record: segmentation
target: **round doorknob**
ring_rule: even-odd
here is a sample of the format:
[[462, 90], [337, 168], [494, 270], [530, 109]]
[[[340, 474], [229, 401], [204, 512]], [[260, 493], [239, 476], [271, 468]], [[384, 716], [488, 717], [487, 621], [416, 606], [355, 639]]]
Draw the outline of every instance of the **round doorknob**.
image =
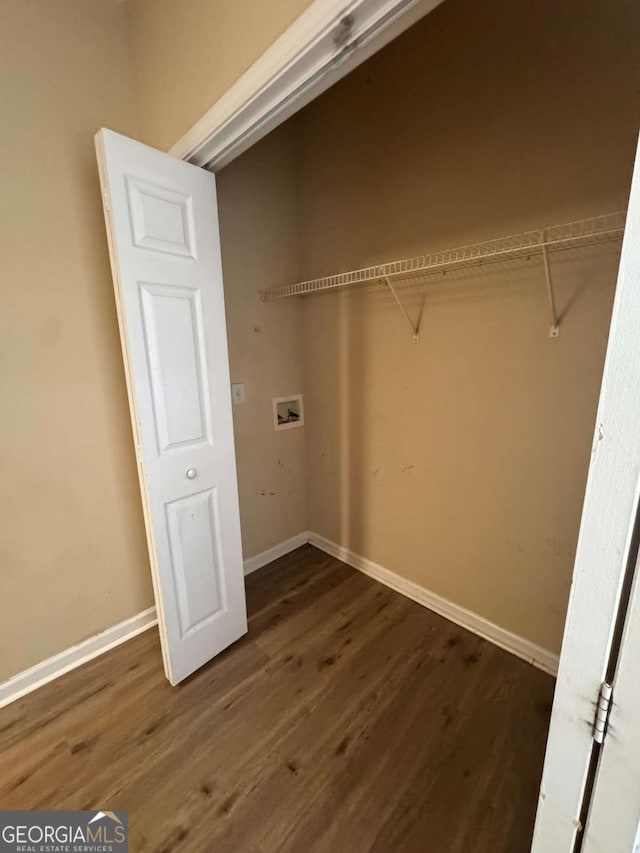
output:
[[186, 470], [186, 477], [191, 480], [195, 479], [197, 476], [197, 469], [192, 467]]

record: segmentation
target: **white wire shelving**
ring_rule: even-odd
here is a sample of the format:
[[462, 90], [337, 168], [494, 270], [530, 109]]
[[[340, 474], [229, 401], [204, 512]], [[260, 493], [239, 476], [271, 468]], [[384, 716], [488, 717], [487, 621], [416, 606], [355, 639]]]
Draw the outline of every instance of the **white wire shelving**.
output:
[[617, 212], [485, 241], [447, 250], [434, 252], [305, 281], [273, 287], [260, 292], [260, 297], [264, 302], [288, 297], [312, 294], [373, 282], [385, 282], [414, 332], [414, 340], [418, 341], [418, 330], [409, 317], [391, 280], [395, 278], [409, 277], [511, 259], [528, 258], [534, 255], [542, 255], [552, 322], [550, 336], [556, 337], [558, 333], [558, 322], [548, 254], [556, 250], [582, 247], [620, 239], [624, 231], [626, 212]]

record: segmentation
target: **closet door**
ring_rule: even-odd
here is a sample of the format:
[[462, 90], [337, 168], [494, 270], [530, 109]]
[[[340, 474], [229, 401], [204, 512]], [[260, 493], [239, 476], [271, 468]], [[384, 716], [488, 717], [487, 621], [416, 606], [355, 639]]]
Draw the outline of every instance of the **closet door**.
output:
[[223, 290], [214, 174], [107, 130], [101, 130], [96, 142], [134, 438], [166, 676], [175, 685], [247, 631]]
[[[629, 589], [637, 556], [636, 526], [640, 482], [640, 171], [637, 155], [623, 244], [575, 564], [544, 767], [532, 851], [536, 853], [572, 853], [580, 840], [587, 851], [631, 851], [629, 826], [639, 817], [638, 748], [638, 705], [628, 682], [625, 688], [614, 679], [612, 724], [601, 748], [593, 734], [601, 686], [613, 679], [619, 661], [621, 666], [636, 654], [636, 634], [629, 628], [621, 646], [620, 627], [624, 622]], [[617, 767], [619, 782], [614, 782], [616, 755], [623, 765], [625, 752], [629, 777], [634, 776], [634, 785], [623, 783], [623, 767]], [[618, 820], [612, 809], [606, 821], [604, 812], [610, 805], [617, 798]], [[585, 815], [592, 814], [584, 831]]]

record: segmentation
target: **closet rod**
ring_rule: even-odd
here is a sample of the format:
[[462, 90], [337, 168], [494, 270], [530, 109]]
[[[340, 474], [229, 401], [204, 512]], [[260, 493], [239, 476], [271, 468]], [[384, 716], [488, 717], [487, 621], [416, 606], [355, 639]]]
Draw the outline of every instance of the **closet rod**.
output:
[[[384, 281], [393, 276], [405, 276], [433, 271], [442, 271], [458, 267], [525, 257], [542, 252], [545, 259], [545, 270], [548, 274], [548, 252], [555, 249], [574, 248], [592, 245], [620, 238], [624, 231], [626, 212], [623, 211], [507, 236], [452, 249], [430, 253], [351, 271], [272, 288], [260, 291], [260, 298], [264, 301], [321, 292], [368, 282]], [[550, 277], [547, 273], [547, 280], [553, 324], [557, 335], [557, 321]]]

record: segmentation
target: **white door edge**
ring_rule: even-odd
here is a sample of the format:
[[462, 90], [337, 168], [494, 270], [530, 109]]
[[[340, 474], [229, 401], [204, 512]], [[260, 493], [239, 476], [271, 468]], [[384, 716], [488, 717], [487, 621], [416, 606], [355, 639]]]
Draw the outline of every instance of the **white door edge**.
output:
[[560, 660], [532, 847], [533, 853], [571, 853], [581, 828], [581, 816], [593, 747], [593, 726], [600, 688], [608, 669], [621, 594], [631, 547], [639, 497], [640, 473], [640, 443], [637, 432], [640, 421], [640, 350], [637, 343], [640, 323], [640, 149], [638, 150], [632, 183], [598, 409]]
[[99, 132], [95, 136], [95, 141], [100, 188], [103, 198], [103, 208], [106, 224], [106, 233], [112, 276], [114, 284], [114, 295], [123, 360], [132, 431], [136, 455], [136, 465], [138, 476], [150, 565], [154, 597], [165, 677], [170, 680], [170, 669], [166, 651], [168, 642], [165, 626], [165, 616], [158, 581], [157, 551], [155, 545], [150, 509], [148, 503], [148, 488], [140, 456], [141, 441], [137, 409], [130, 367], [131, 363], [122, 302], [122, 285], [113, 237], [113, 231], [110, 225], [111, 207], [107, 189], [108, 183], [105, 168], [106, 156], [103, 133]]

